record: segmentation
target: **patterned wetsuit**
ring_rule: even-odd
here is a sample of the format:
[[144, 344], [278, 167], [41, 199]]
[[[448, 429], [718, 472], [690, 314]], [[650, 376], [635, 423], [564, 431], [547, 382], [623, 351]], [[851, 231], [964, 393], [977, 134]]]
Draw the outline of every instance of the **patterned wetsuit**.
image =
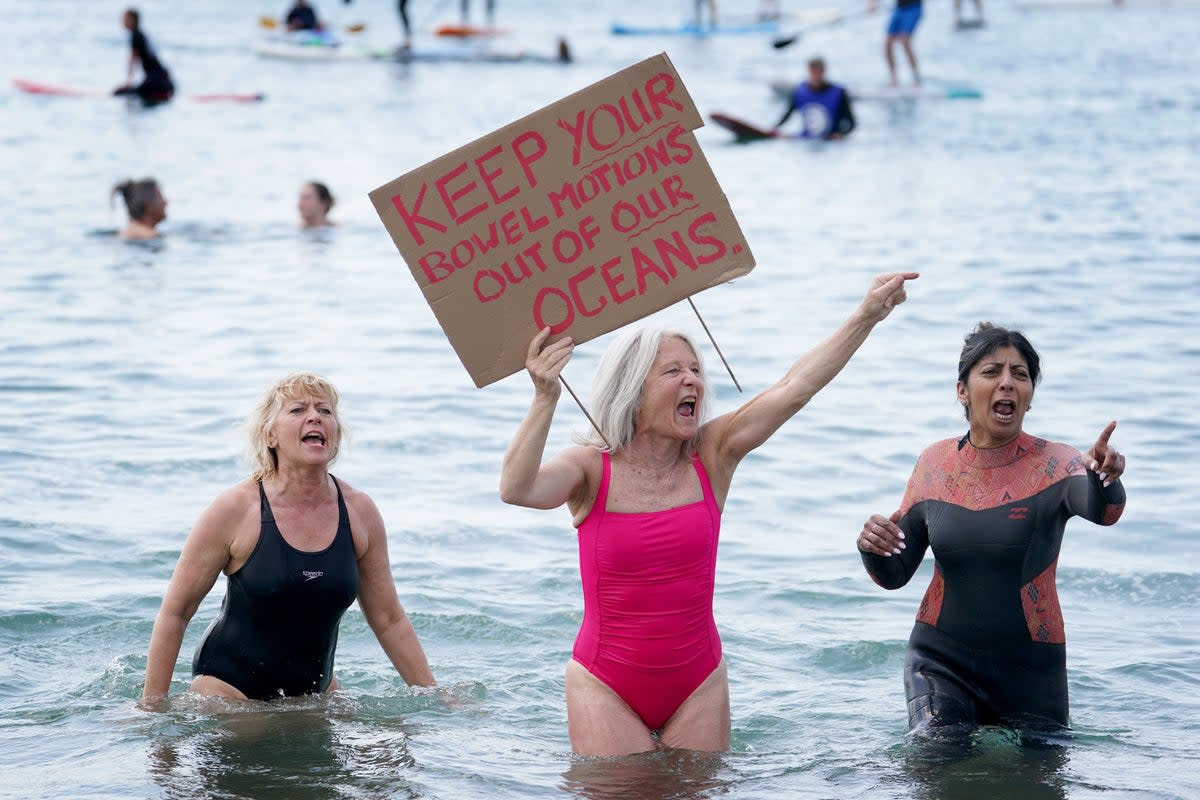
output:
[[703, 464], [693, 456], [693, 464], [704, 492], [701, 501], [666, 510], [641, 513], [616, 513], [605, 510], [612, 472], [609, 454], [603, 453], [603, 477], [591, 511], [579, 527], [580, 566], [584, 599], [584, 617], [573, 651], [573, 658], [622, 698], [652, 731], [661, 729], [690, 694], [712, 673], [721, 660], [721, 645], [712, 612], [720, 513]]
[[349, 519], [340, 487], [334, 478], [338, 496], [339, 523], [335, 537], [326, 549], [314, 552], [300, 551], [288, 544], [281, 535], [261, 483], [259, 487], [261, 516], [259, 540], [247, 562], [228, 578], [226, 594], [219, 615], [208, 628], [193, 658], [193, 675], [211, 675], [236, 687], [251, 699], [263, 700], [325, 691], [331, 682], [340, 618], [357, 596], [359, 576]]
[[1104, 489], [1095, 473], [1086, 470], [1078, 450], [1021, 433], [1012, 443], [992, 450], [975, 449], [965, 437], [937, 442], [922, 454], [909, 481], [901, 508], [906, 550], [889, 558], [859, 551], [868, 573], [883, 588], [894, 589], [907, 584], [929, 546], [935, 555], [934, 575], [922, 602], [909, 641], [905, 669], [905, 686], [911, 727], [1014, 723], [1028, 725], [1067, 725], [1068, 715], [1064, 625], [1055, 585], [1056, 564], [1066, 521], [1076, 515], [1106, 526], [1117, 521], [1123, 510], [1126, 495], [1119, 481]]

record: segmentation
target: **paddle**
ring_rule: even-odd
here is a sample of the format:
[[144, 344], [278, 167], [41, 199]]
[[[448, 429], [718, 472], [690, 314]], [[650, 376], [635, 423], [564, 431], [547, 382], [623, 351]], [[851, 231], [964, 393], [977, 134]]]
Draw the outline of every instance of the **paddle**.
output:
[[[274, 30], [280, 27], [280, 23], [275, 19], [265, 15], [259, 17], [259, 26], [266, 30]], [[345, 32], [350, 33], [358, 33], [363, 31], [367, 28], [366, 23], [355, 23], [345, 26]]]
[[839, 24], [851, 19], [872, 14], [876, 11], [873, 5], [851, 14], [804, 26], [791, 35], [777, 38], [772, 41], [772, 48], [781, 49], [788, 47], [801, 39], [805, 32], [820, 28]]

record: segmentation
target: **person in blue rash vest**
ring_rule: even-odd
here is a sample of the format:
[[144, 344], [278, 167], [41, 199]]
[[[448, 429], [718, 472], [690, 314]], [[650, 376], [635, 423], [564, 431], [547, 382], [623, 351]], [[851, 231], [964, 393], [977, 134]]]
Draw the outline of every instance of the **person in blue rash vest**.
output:
[[[126, 83], [114, 90], [114, 95], [133, 95], [139, 97], [145, 104], [150, 105], [166, 102], [173, 96], [175, 87], [168, 71], [159, 59], [140, 27], [140, 14], [136, 9], [130, 8], [123, 13], [122, 24], [130, 33], [130, 53]], [[140, 84], [133, 85], [134, 67], [140, 63], [144, 78]]]
[[808, 80], [801, 83], [793, 92], [789, 106], [775, 127], [777, 131], [783, 126], [795, 111], [799, 110], [802, 123], [802, 138], [835, 140], [844, 138], [855, 128], [856, 122], [852, 111], [850, 95], [843, 87], [827, 82], [825, 78], [826, 64], [821, 57], [813, 57], [808, 63]]
[[946, 746], [965, 743], [977, 725], [1003, 725], [1036, 735], [1063, 730], [1069, 723], [1064, 624], [1056, 587], [1056, 567], [1066, 522], [1074, 515], [1105, 526], [1117, 522], [1127, 500], [1120, 480], [1126, 459], [1108, 442], [1117, 424], [1110, 421], [1087, 453], [1030, 435], [1021, 427], [1041, 371], [1039, 356], [1022, 333], [982, 323], [966, 338], [959, 364], [957, 394], [970, 426], [966, 435], [933, 443], [919, 457], [898, 510], [889, 516], [874, 514], [866, 521], [856, 543], [869, 577], [885, 589], [896, 589], [909, 582], [929, 548], [934, 554], [934, 570], [907, 645], [904, 679], [911, 731], [923, 740]]

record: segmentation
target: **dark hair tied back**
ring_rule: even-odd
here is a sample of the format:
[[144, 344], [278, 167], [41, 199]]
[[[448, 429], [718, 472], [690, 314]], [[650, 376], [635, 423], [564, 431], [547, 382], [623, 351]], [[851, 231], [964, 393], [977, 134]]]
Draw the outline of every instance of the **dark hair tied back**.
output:
[[1040, 357], [1028, 339], [1021, 332], [994, 325], [989, 322], [984, 321], [979, 323], [973, 331], [966, 336], [958, 367], [958, 381], [965, 383], [971, 370], [981, 359], [1002, 347], [1009, 346], [1014, 347], [1026, 361], [1032, 383], [1036, 386], [1040, 378]]

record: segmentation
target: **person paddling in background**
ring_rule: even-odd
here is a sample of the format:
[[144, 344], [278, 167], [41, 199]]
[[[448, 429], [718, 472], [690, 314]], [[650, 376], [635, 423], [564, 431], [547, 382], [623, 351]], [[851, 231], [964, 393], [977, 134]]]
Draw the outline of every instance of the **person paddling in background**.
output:
[[[114, 90], [114, 95], [137, 95], [147, 106], [165, 102], [171, 99], [175, 88], [168, 71], [157, 56], [148, 39], [140, 27], [140, 14], [136, 9], [130, 8], [124, 12], [122, 20], [124, 28], [130, 32], [130, 52], [126, 83]], [[135, 69], [139, 64], [143, 73], [143, 81], [137, 85], [133, 84]]]
[[[894, 51], [895, 45], [899, 43], [905, 54], [910, 65], [914, 86], [921, 83], [917, 59], [912, 40], [922, 16], [922, 0], [897, 0], [889, 21], [885, 40], [884, 53], [889, 72], [889, 85], [895, 87], [899, 85]], [[867, 8], [868, 13], [874, 13], [878, 7], [878, 0], [869, 0]]]
[[303, 184], [300, 189], [297, 204], [302, 228], [309, 229], [327, 227], [337, 224], [328, 218], [335, 201], [333, 196], [325, 184], [315, 181], [310, 181]]
[[698, 349], [685, 333], [635, 329], [616, 339], [600, 363], [593, 384], [594, 416], [602, 433], [590, 432], [580, 444], [547, 461], [542, 457], [560, 391], [559, 377], [574, 349], [570, 337], [548, 344], [550, 328], [539, 331], [529, 346], [526, 365], [535, 389], [531, 407], [504, 455], [499, 492], [503, 502], [543, 510], [567, 505], [578, 533], [585, 615], [565, 675], [568, 728], [573, 751], [586, 755], [619, 755], [653, 750], [659, 745], [703, 751], [724, 751], [730, 744], [728, 677], [712, 609], [718, 536], [722, 513], [736, 467], [837, 375], [879, 322], [906, 298], [905, 283], [918, 273], [894, 273], [877, 276], [855, 312], [828, 338], [799, 359], [780, 381], [734, 411], [707, 422], [708, 388]]
[[266, 700], [332, 691], [339, 686], [333, 670], [340, 620], [354, 599], [393, 666], [409, 685], [432, 686], [435, 682], [413, 625], [398, 600], [389, 562], [387, 535], [381, 515], [370, 497], [328, 473], [343, 440], [336, 388], [315, 374], [303, 372], [286, 376], [266, 392], [250, 420], [250, 445], [255, 467], [251, 476], [221, 493], [201, 515], [186, 539], [152, 630], [142, 701], [153, 704], [166, 698], [185, 629], [221, 572], [229, 577], [220, 613], [209, 627], [194, 654], [191, 689], [198, 694], [234, 699]]
[[908, 642], [903, 678], [910, 726], [916, 735], [961, 746], [977, 725], [1002, 724], [1025, 730], [1057, 729], [1069, 725], [1064, 625], [1056, 588], [1056, 567], [1066, 522], [1074, 515], [1105, 526], [1118, 521], [1127, 499], [1120, 481], [1126, 460], [1109, 442], [1117, 424], [1110, 421], [1085, 455], [1067, 445], [1036, 438], [1022, 429], [1040, 376], [1040, 358], [1024, 334], [982, 322], [965, 340], [959, 362], [956, 394], [968, 421], [968, 433], [932, 444], [919, 457], [897, 512], [869, 517], [858, 536], [858, 549], [869, 576], [884, 589], [896, 589], [909, 582], [929, 548], [935, 557], [933, 575]]
[[297, 0], [285, 16], [285, 26], [289, 32], [302, 31], [320, 31], [322, 27], [319, 22], [315, 9], [305, 0]]
[[814, 57], [808, 61], [808, 80], [803, 82], [794, 90], [787, 110], [776, 125], [774, 130], [779, 130], [795, 111], [799, 110], [802, 123], [802, 138], [835, 140], [844, 138], [855, 128], [856, 122], [852, 111], [849, 93], [842, 87], [828, 82], [825, 77], [826, 65], [822, 58]]
[[148, 240], [160, 237], [157, 227], [166, 217], [167, 202], [157, 182], [151, 178], [145, 178], [141, 180], [127, 180], [113, 186], [112, 196], [119, 195], [125, 204], [129, 218], [127, 223], [118, 233], [119, 237], [126, 240]]

